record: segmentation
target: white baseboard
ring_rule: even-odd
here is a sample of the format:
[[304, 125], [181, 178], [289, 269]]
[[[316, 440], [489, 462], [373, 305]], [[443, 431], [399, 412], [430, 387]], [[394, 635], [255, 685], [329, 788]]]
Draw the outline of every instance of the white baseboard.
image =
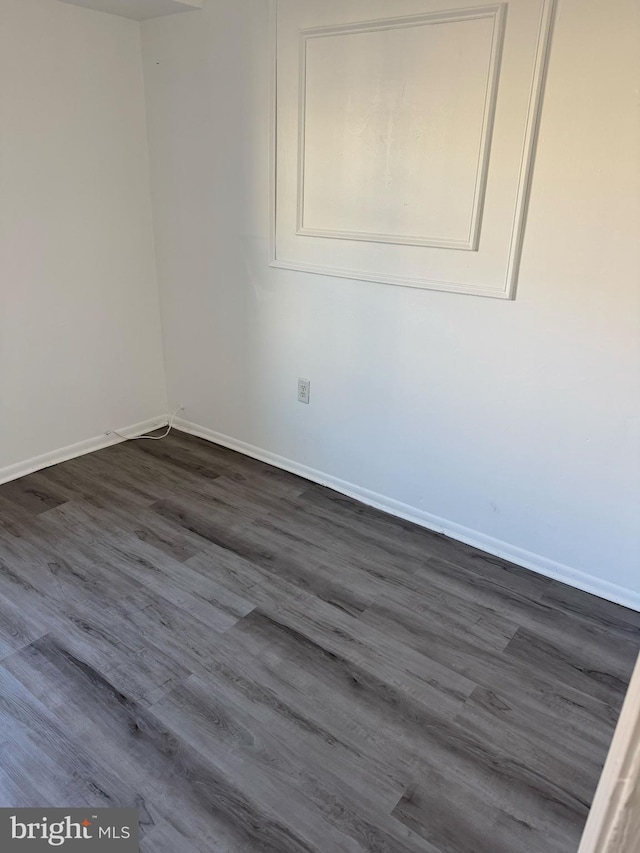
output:
[[39, 470], [82, 455], [101, 449], [166, 425], [168, 421], [166, 414], [151, 419], [116, 430], [126, 438], [115, 435], [112, 431], [109, 435], [105, 433], [23, 461], [0, 469], [0, 484], [22, 477]]
[[188, 421], [176, 418], [174, 422], [175, 428], [239, 452], [333, 489], [363, 503], [477, 548], [487, 553], [589, 593], [640, 612], [640, 593], [617, 585], [569, 566], [565, 565], [445, 519], [286, 458]]

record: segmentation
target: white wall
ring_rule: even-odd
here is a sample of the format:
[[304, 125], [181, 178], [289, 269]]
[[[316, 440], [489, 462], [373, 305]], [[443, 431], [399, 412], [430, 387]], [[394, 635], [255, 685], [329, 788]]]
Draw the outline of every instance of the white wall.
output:
[[29, 459], [162, 414], [167, 408], [155, 270], [139, 23], [47, 0], [0, 0], [0, 239], [0, 477], [27, 467]]
[[[640, 222], [640, 125], [637, 106], [639, 25], [635, 0], [560, 0], [517, 297], [515, 303], [310, 275], [267, 267], [269, 85], [267, 0], [214, 0], [203, 11], [142, 24], [157, 247], [170, 397], [186, 404], [186, 420], [300, 465], [373, 492], [399, 509], [522, 562], [640, 607], [639, 514]], [[311, 379], [311, 405], [296, 402], [297, 376]]]

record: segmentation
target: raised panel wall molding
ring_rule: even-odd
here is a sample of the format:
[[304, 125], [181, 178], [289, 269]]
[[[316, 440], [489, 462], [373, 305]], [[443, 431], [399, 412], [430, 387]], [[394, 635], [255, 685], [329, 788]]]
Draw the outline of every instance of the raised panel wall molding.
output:
[[[480, 219], [484, 197], [490, 139], [496, 95], [505, 6], [501, 5], [356, 24], [307, 30], [300, 34], [300, 74], [298, 214], [297, 234], [378, 242], [475, 250], [477, 246]], [[408, 42], [397, 36], [418, 34], [424, 37], [413, 40], [419, 52], [414, 58], [417, 81], [424, 90], [429, 84], [429, 70], [433, 74], [435, 62], [448, 60], [448, 67], [438, 70], [447, 77], [446, 88], [450, 89], [459, 62], [454, 50], [439, 59], [433, 56], [433, 27], [439, 31], [447, 25], [463, 24], [470, 28], [475, 23], [486, 24], [474, 73], [455, 81], [459, 89], [466, 85], [473, 89], [478, 120], [475, 127], [465, 126], [463, 137], [471, 155], [464, 188], [465, 202], [451, 212], [464, 214], [461, 232], [458, 237], [395, 233], [315, 227], [306, 224], [310, 193], [306, 191], [306, 179], [309, 171], [308, 124], [321, 136], [326, 122], [334, 128], [341, 118], [338, 103], [330, 115], [319, 115], [313, 123], [308, 106], [314, 81], [318, 90], [315, 101], [326, 102], [325, 92], [338, 93], [338, 101], [353, 96], [342, 71], [359, 49], [350, 42], [367, 34], [387, 35], [393, 32], [398, 42]], [[366, 128], [369, 138], [377, 136], [376, 116], [384, 121], [385, 94], [398, 100], [399, 93], [373, 93], [374, 106], [372, 110], [354, 108], [342, 118], [355, 120], [357, 127], [346, 127], [338, 142], [343, 144], [339, 151], [328, 151], [320, 143], [310, 148], [324, 158], [342, 159], [343, 180], [339, 182], [330, 173], [315, 175], [315, 191], [323, 195], [330, 194], [337, 209], [332, 214], [339, 216], [349, 200], [339, 194], [350, 172], [362, 165], [358, 150], [351, 150], [352, 158], [345, 163], [344, 136], [362, 137]], [[417, 157], [404, 155], [403, 194], [410, 192], [412, 183], [423, 183], [423, 195], [435, 195], [445, 182], [453, 182], [461, 164], [456, 161], [457, 148], [449, 147], [441, 151], [435, 174], [427, 176], [441, 186], [429, 186]], [[341, 77], [341, 88], [327, 86], [327, 80], [315, 81], [309, 67], [309, 55], [320, 40], [338, 42], [332, 46], [337, 62], [318, 63], [333, 77]], [[373, 67], [355, 69], [360, 85], [366, 89], [380, 88], [373, 63]], [[422, 119], [416, 127], [405, 128], [418, 143], [425, 134], [434, 135], [438, 132]], [[418, 196], [411, 212], [423, 216], [429, 209]], [[401, 200], [394, 216], [396, 221], [409, 205]], [[368, 145], [369, 161], [377, 159], [375, 146]], [[441, 209], [432, 225], [437, 229], [444, 219]], [[452, 196], [445, 188], [440, 200], [445, 202]], [[451, 104], [464, 98], [451, 98], [451, 92], [444, 92]], [[373, 205], [355, 212], [361, 215], [370, 213]], [[439, 113], [446, 109], [445, 103], [439, 103]], [[373, 168], [387, 164], [372, 162]], [[446, 162], [447, 154], [454, 162]]]
[[[273, 0], [273, 96], [271, 265], [327, 275], [505, 298], [514, 298], [554, 4], [553, 0], [519, 0], [491, 5], [474, 4], [462, 9], [445, 0], [376, 0], [305, 0]], [[390, 10], [415, 14], [386, 15]], [[380, 15], [363, 20], [363, 13]]]

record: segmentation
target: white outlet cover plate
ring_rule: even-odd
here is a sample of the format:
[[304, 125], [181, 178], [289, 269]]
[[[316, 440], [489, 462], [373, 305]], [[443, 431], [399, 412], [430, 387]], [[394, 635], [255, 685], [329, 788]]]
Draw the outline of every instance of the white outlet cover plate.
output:
[[302, 378], [298, 380], [298, 401], [307, 404], [309, 403], [310, 391], [310, 380]]

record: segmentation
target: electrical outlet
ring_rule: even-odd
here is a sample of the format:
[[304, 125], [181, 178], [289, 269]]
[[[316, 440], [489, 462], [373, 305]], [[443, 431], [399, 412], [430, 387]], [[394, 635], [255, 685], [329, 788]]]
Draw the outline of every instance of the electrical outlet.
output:
[[309, 403], [310, 393], [310, 380], [301, 378], [299, 378], [298, 383], [298, 401], [307, 404]]

